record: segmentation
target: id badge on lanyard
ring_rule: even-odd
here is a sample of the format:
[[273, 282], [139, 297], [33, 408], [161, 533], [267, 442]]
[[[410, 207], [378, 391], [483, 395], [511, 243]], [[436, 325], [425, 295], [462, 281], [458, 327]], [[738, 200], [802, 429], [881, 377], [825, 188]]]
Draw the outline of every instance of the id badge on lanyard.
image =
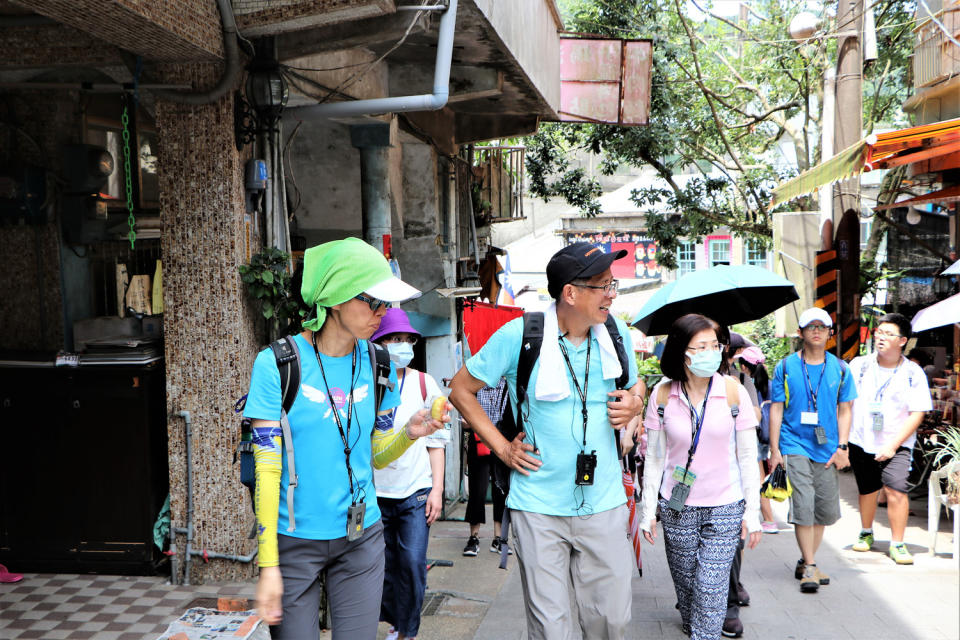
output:
[[878, 433], [882, 432], [884, 424], [884, 417], [882, 411], [882, 401], [876, 400], [870, 403], [869, 410], [873, 431]]
[[801, 413], [801, 425], [813, 426], [817, 444], [822, 445], [827, 444], [827, 436], [824, 427], [820, 424], [819, 415], [817, 407], [817, 401], [821, 384], [826, 373], [827, 364], [825, 359], [817, 384], [816, 390], [814, 390], [806, 368], [806, 364], [801, 354], [801, 361], [808, 394], [808, 409], [813, 409]]

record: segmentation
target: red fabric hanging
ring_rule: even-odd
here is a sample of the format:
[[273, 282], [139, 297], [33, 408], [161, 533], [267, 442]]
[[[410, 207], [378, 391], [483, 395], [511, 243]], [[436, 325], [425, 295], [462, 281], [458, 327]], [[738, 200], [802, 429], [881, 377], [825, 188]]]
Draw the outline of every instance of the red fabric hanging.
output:
[[497, 306], [487, 303], [475, 302], [471, 304], [465, 304], [463, 312], [464, 331], [471, 354], [477, 354], [492, 334], [512, 319], [522, 316], [524, 312], [522, 308], [502, 305]]

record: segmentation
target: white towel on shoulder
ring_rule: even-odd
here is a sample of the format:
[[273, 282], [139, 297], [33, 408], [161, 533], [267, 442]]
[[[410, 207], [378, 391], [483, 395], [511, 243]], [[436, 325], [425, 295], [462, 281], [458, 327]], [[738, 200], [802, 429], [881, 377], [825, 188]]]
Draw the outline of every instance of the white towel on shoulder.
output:
[[[535, 398], [539, 401], [553, 402], [561, 400], [571, 395], [571, 385], [567, 375], [567, 368], [560, 349], [558, 321], [555, 302], [544, 313], [544, 332], [539, 359], [539, 369], [535, 389]], [[622, 369], [609, 333], [603, 323], [591, 326], [591, 331], [599, 346], [602, 366], [603, 379], [616, 379], [621, 375]]]

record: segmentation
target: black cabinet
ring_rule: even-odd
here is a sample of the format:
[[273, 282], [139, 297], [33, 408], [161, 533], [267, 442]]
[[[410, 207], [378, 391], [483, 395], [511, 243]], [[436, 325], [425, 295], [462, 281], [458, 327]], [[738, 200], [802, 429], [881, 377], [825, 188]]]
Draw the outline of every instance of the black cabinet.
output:
[[146, 574], [154, 572], [161, 557], [153, 542], [153, 525], [168, 491], [164, 369], [159, 362], [141, 366], [105, 366], [70, 368], [0, 366], [0, 527], [0, 562], [16, 571], [92, 572]]

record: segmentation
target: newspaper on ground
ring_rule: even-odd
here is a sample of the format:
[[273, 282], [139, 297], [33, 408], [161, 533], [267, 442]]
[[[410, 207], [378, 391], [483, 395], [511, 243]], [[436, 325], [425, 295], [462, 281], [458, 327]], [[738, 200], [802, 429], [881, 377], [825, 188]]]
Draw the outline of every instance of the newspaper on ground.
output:
[[270, 638], [266, 625], [260, 624], [261, 620], [253, 610], [235, 612], [204, 608], [190, 608], [180, 618], [170, 624], [165, 632], [157, 640], [255, 640]]

